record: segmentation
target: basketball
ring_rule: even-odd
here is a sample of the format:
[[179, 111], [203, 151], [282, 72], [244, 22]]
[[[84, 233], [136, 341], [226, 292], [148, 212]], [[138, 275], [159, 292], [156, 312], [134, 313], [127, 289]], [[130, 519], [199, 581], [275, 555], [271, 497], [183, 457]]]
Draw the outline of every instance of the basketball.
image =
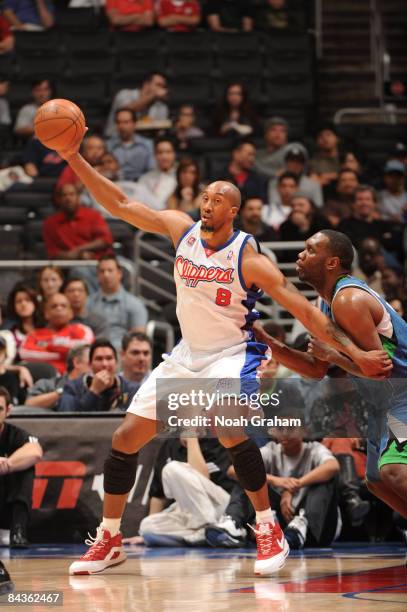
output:
[[85, 133], [85, 118], [80, 108], [71, 101], [63, 99], [52, 99], [45, 103], [37, 110], [34, 123], [35, 134], [42, 144], [51, 149], [58, 150], [63, 150], [67, 149], [77, 141], [82, 139]]

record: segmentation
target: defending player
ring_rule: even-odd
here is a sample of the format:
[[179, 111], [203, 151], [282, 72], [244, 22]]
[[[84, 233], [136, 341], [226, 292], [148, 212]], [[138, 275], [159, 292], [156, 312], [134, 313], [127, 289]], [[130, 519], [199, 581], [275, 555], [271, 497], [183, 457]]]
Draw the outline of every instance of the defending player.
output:
[[358, 391], [376, 408], [369, 415], [366, 477], [369, 490], [401, 514], [407, 518], [407, 324], [382, 297], [369, 288], [367, 284], [350, 275], [353, 258], [353, 245], [346, 235], [332, 230], [324, 230], [307, 239], [305, 249], [298, 255], [297, 270], [300, 280], [312, 285], [319, 295], [318, 307], [343, 329], [361, 349], [368, 350], [384, 347], [392, 361], [393, 367], [389, 380], [377, 382], [365, 379], [359, 367], [339, 352], [315, 340], [311, 341], [308, 354], [290, 348], [266, 335], [263, 330], [256, 326], [256, 337], [270, 346], [277, 360], [287, 367], [307, 377], [316, 378], [324, 376], [330, 361], [352, 374]]
[[[123, 422], [113, 436], [112, 449], [105, 463], [103, 520], [94, 539], [86, 541], [91, 547], [84, 556], [69, 567], [72, 574], [92, 574], [122, 562], [126, 559], [121, 540], [120, 523], [128, 495], [135, 481], [138, 451], [157, 433], [156, 398], [156, 379], [201, 378], [222, 379], [226, 377], [241, 379], [241, 388], [253, 387], [257, 368], [264, 357], [265, 346], [255, 342], [251, 327], [254, 316], [253, 305], [263, 289], [301, 321], [313, 334], [347, 354], [369, 375], [385, 374], [392, 365], [384, 351], [364, 352], [357, 347], [324, 315], [295, 290], [271, 261], [258, 253], [252, 237], [233, 229], [233, 221], [240, 207], [240, 192], [233, 184], [221, 181], [210, 184], [201, 194], [201, 221], [194, 224], [186, 214], [175, 211], [155, 211], [138, 202], [129, 202], [124, 193], [113, 183], [96, 172], [78, 153], [79, 143], [73, 150], [60, 152], [95, 199], [112, 214], [145, 231], [169, 236], [177, 249], [174, 273], [177, 289], [177, 313], [181, 327], [183, 339], [154, 371], [135, 396]], [[238, 478], [256, 510], [258, 555], [255, 567], [256, 574], [269, 574], [281, 568], [288, 553], [288, 546], [279, 525], [274, 522], [268, 497], [265, 469], [258, 446], [246, 436], [221, 435], [220, 442], [228, 449]]]

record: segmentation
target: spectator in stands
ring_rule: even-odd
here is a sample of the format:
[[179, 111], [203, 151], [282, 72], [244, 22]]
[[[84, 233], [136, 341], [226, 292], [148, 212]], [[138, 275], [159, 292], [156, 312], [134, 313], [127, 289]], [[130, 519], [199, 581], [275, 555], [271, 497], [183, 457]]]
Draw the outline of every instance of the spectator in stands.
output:
[[45, 305], [45, 317], [47, 321], [47, 327], [36, 329], [29, 333], [21, 344], [20, 353], [22, 359], [31, 362], [45, 362], [53, 365], [58, 372], [64, 374], [66, 367], [66, 358], [70, 349], [79, 343], [91, 343], [94, 338], [92, 330], [88, 327], [80, 323], [72, 323], [73, 312], [66, 296], [61, 293], [56, 293], [49, 298]]
[[152, 73], [145, 78], [139, 89], [121, 89], [115, 96], [109, 114], [105, 130], [105, 134], [109, 137], [116, 134], [115, 118], [117, 110], [125, 108], [132, 110], [138, 120], [148, 118], [150, 122], [165, 120], [169, 118], [169, 110], [166, 102], [168, 95], [168, 90], [166, 77], [158, 73]]
[[10, 27], [10, 22], [5, 18], [0, 9], [0, 55], [12, 52], [13, 51], [15, 42], [15, 38]]
[[241, 31], [248, 32], [253, 30], [253, 10], [250, 2], [245, 2], [241, 0], [208, 0], [206, 10], [208, 24], [211, 30], [215, 32], [234, 33]]
[[247, 137], [257, 130], [257, 122], [255, 113], [249, 101], [249, 96], [247, 88], [241, 82], [234, 82], [227, 85], [222, 98], [214, 116], [214, 131], [216, 135], [232, 137]]
[[126, 380], [123, 376], [116, 374], [118, 365], [116, 348], [106, 339], [99, 338], [91, 344], [89, 353], [90, 373], [69, 381], [65, 385], [58, 407], [58, 412], [79, 412], [84, 411], [91, 412], [122, 411], [126, 410], [140, 385]]
[[31, 91], [33, 101], [25, 105], [18, 111], [14, 127], [14, 131], [16, 135], [25, 138], [33, 137], [34, 131], [34, 121], [37, 110], [43, 104], [51, 99], [53, 95], [52, 85], [48, 79], [38, 79], [32, 82]]
[[267, 196], [266, 183], [266, 179], [253, 169], [256, 153], [256, 146], [251, 142], [247, 141], [237, 142], [232, 149], [231, 159], [228, 165], [220, 174], [216, 179], [230, 181], [238, 186], [242, 195], [242, 199], [255, 198], [259, 198], [265, 201]]
[[6, 388], [11, 398], [11, 402], [15, 405], [24, 404], [26, 393], [26, 389], [20, 385], [19, 377], [17, 373], [9, 370], [6, 366], [7, 354], [7, 343], [5, 338], [0, 335], [0, 388]]
[[311, 177], [318, 181], [323, 187], [330, 184], [337, 179], [341, 167], [339, 145], [339, 139], [336, 132], [332, 126], [326, 126], [319, 130], [316, 139], [316, 145], [317, 149], [310, 161], [310, 171]]
[[42, 327], [43, 321], [41, 310], [36, 291], [30, 286], [23, 282], [18, 282], [14, 287], [9, 295], [7, 304], [6, 315], [7, 318], [2, 326], [3, 329], [9, 329], [14, 336], [16, 348], [16, 360], [19, 361], [19, 350], [20, 346], [27, 334], [37, 328]]
[[[294, 194], [291, 199], [291, 212], [289, 216], [281, 225], [279, 231], [280, 239], [284, 241], [304, 241], [311, 236], [323, 229], [330, 229], [330, 224], [317, 208], [312, 200], [304, 192], [300, 191]], [[299, 256], [291, 251], [284, 260], [290, 260], [295, 261]]]
[[64, 274], [59, 267], [53, 265], [49, 265], [44, 267], [39, 271], [38, 278], [38, 295], [40, 300], [43, 304], [53, 295], [60, 292], [61, 289], [65, 280]]
[[333, 226], [336, 226], [343, 219], [350, 217], [352, 213], [352, 208], [355, 196], [355, 192], [359, 184], [358, 175], [353, 171], [348, 169], [344, 169], [339, 171], [335, 188], [330, 190], [330, 193], [327, 195], [323, 209], [324, 214]]
[[270, 242], [278, 239], [278, 235], [273, 228], [262, 221], [262, 211], [264, 204], [263, 199], [256, 197], [250, 197], [245, 200], [243, 200], [236, 223], [236, 226], [241, 230], [252, 235], [260, 242]]
[[[313, 201], [315, 205], [320, 209], [323, 205], [323, 196], [321, 187], [319, 183], [307, 176], [306, 169], [308, 158], [306, 150], [298, 145], [291, 145], [284, 158], [285, 162], [284, 171], [289, 172], [297, 176], [298, 180], [298, 189]], [[277, 178], [269, 181], [268, 194], [268, 201], [281, 204], [279, 193], [277, 190]]]
[[305, 148], [299, 143], [294, 143], [288, 144], [288, 123], [284, 118], [275, 116], [266, 121], [264, 132], [265, 147], [257, 150], [255, 166], [257, 171], [269, 178], [273, 178], [278, 177], [280, 173], [284, 171], [285, 157], [288, 149], [295, 144], [305, 151]]
[[177, 149], [184, 150], [189, 148], [190, 140], [197, 138], [203, 137], [204, 133], [201, 128], [196, 125], [196, 118], [194, 106], [189, 104], [184, 104], [179, 108], [172, 133], [172, 134], [176, 140], [177, 145]]
[[398, 142], [395, 147], [391, 155], [391, 159], [395, 159], [402, 162], [404, 164], [406, 168], [406, 173], [407, 171], [407, 146], [402, 142]]
[[[339, 464], [331, 452], [323, 445], [318, 442], [303, 442], [304, 432], [302, 427], [273, 427], [273, 436], [276, 440], [266, 444], [261, 450], [266, 469], [270, 500], [279, 520], [291, 549], [302, 549], [304, 545], [329, 546], [333, 540], [337, 529], [338, 517], [336, 476], [339, 471]], [[215, 526], [222, 535], [213, 545], [225, 545], [235, 533], [242, 540], [243, 527], [254, 520], [254, 514], [249, 502], [245, 501], [244, 492], [239, 486], [232, 490], [231, 498], [225, 514]], [[295, 418], [292, 412], [286, 415], [281, 412], [278, 417]], [[234, 468], [230, 467], [228, 473], [235, 478]]]
[[354, 152], [350, 151], [345, 151], [340, 155], [341, 165], [341, 169], [349, 169], [354, 171], [360, 178], [362, 175], [362, 164], [356, 156]]
[[139, 0], [136, 2], [129, 0], [106, 0], [105, 9], [107, 18], [111, 26], [120, 31], [138, 31], [153, 26], [154, 21], [153, 0]]
[[66, 164], [65, 160], [62, 159], [56, 151], [53, 151], [44, 146], [36, 137], [32, 137], [26, 145], [22, 153], [22, 159], [24, 166], [24, 170], [31, 178], [40, 177], [53, 177], [57, 178], [65, 168]]
[[109, 332], [107, 319], [100, 313], [90, 310], [87, 305], [89, 294], [89, 290], [86, 282], [83, 278], [77, 277], [70, 277], [65, 284], [63, 291], [65, 295], [68, 299], [73, 312], [73, 317], [72, 322], [76, 322], [81, 323], [91, 328], [96, 338], [101, 337], [106, 337]]
[[376, 191], [371, 186], [364, 184], [357, 187], [354, 194], [354, 201], [352, 205], [352, 212], [351, 216], [344, 219], [337, 225], [337, 230], [344, 233], [349, 237], [357, 249], [364, 238], [373, 237], [380, 241], [383, 233], [383, 224], [380, 220], [379, 216]]
[[396, 220], [397, 221], [407, 221], [407, 192], [405, 188], [406, 167], [400, 160], [390, 160], [385, 165], [383, 178], [385, 189], [381, 191], [379, 201], [379, 209], [383, 218]]
[[371, 289], [372, 289], [382, 296], [384, 295], [381, 279], [383, 270], [385, 266], [385, 259], [382, 247], [377, 239], [373, 238], [365, 238], [360, 243], [358, 251], [358, 267], [352, 271], [354, 275], [367, 283]]
[[139, 180], [140, 184], [148, 188], [151, 193], [155, 196], [162, 209], [166, 207], [168, 199], [173, 193], [177, 186], [176, 175], [176, 168], [177, 166], [175, 149], [172, 140], [166, 137], [161, 137], [155, 143], [154, 148], [156, 165], [156, 169], [151, 170], [142, 175]]
[[98, 264], [97, 273], [98, 281], [100, 288], [96, 293], [91, 295], [89, 299], [89, 309], [104, 315], [109, 322], [110, 330], [109, 339], [116, 348], [120, 349], [122, 338], [129, 330], [142, 331], [144, 333], [148, 318], [147, 310], [142, 301], [138, 298], [126, 291], [122, 285], [122, 272], [117, 259], [113, 256], [106, 256], [101, 258]]
[[278, 230], [280, 226], [287, 218], [291, 212], [291, 198], [298, 189], [298, 179], [297, 175], [287, 171], [280, 174], [277, 180], [276, 195], [276, 199], [271, 201], [268, 205], [263, 208], [263, 213], [262, 217], [264, 222], [276, 230]]
[[141, 175], [155, 167], [153, 151], [153, 144], [150, 140], [136, 133], [136, 119], [132, 110], [124, 108], [116, 111], [115, 118], [118, 135], [113, 137], [108, 140], [107, 145], [108, 151], [115, 156], [119, 163], [120, 169], [125, 180], [135, 181], [139, 179]]
[[[234, 485], [233, 481], [226, 474], [230, 461], [227, 452], [216, 439], [201, 439], [186, 436], [179, 439], [168, 439], [161, 448], [155, 464], [154, 474], [150, 489], [150, 514], [141, 521], [139, 531], [147, 545], [167, 545], [171, 542], [175, 545], [201, 545], [205, 543], [205, 526], [208, 522], [215, 523], [224, 512], [230, 498], [230, 492]], [[171, 505], [165, 509], [171, 499]]]
[[81, 206], [78, 191], [75, 185], [67, 183], [59, 189], [58, 197], [60, 210], [46, 219], [43, 226], [43, 237], [49, 258], [72, 259], [98, 259], [111, 251], [113, 242], [110, 230], [101, 214], [95, 210]]
[[385, 298], [387, 301], [398, 300], [403, 304], [407, 302], [406, 280], [405, 275], [403, 270], [398, 268], [384, 267], [382, 270], [381, 282]]
[[29, 524], [32, 501], [34, 477], [34, 465], [42, 459], [43, 452], [37, 438], [31, 436], [22, 429], [5, 421], [11, 412], [12, 408], [10, 395], [6, 389], [0, 387], [0, 529], [10, 529], [10, 548], [26, 548], [29, 544], [27, 536], [27, 529]]
[[65, 384], [70, 380], [74, 380], [81, 376], [86, 375], [89, 371], [89, 344], [80, 344], [69, 350], [66, 361], [66, 373], [62, 375], [58, 373], [56, 377], [48, 378], [44, 378], [37, 380], [33, 386], [28, 389], [25, 405], [32, 407], [46, 408], [54, 410], [58, 409], [59, 402], [62, 395]]
[[54, 8], [52, 0], [27, 0], [23, 2], [19, 0], [4, 0], [3, 4], [4, 16], [15, 30], [38, 31], [51, 28], [54, 24]]
[[7, 96], [9, 89], [9, 81], [4, 79], [0, 74], [0, 126], [10, 126], [12, 121], [11, 116], [9, 102]]
[[167, 201], [167, 209], [180, 210], [189, 213], [199, 210], [199, 195], [202, 188], [200, 180], [200, 172], [198, 162], [191, 158], [182, 158], [177, 168], [176, 176], [177, 180], [177, 184], [174, 192]]
[[282, 30], [287, 28], [292, 20], [289, 15], [286, 4], [286, 0], [265, 0], [257, 5], [255, 15], [255, 29], [268, 31], [271, 30]]
[[[93, 167], [97, 168], [101, 165], [101, 161], [106, 151], [105, 141], [99, 135], [86, 135], [82, 144], [82, 155], [87, 162]], [[79, 190], [82, 190], [83, 186], [81, 182], [78, 178], [75, 173], [69, 165], [67, 165], [62, 172], [57, 180], [56, 187], [57, 190], [65, 184], [68, 183], [74, 184]]]
[[199, 25], [201, 18], [201, 10], [198, 0], [157, 0], [156, 7], [157, 22], [159, 26], [171, 32], [184, 32], [193, 31]]
[[151, 372], [152, 368], [152, 356], [153, 348], [151, 340], [146, 334], [139, 332], [129, 332], [122, 337], [122, 348], [121, 355], [122, 373], [123, 377], [127, 380], [141, 384], [147, 379]]
[[[161, 206], [156, 197], [150, 192], [148, 188], [134, 181], [123, 180], [122, 174], [117, 159], [112, 153], [107, 152], [101, 157], [101, 162], [97, 169], [99, 173], [113, 181], [124, 191], [129, 200], [142, 202], [150, 207], [159, 210]], [[99, 204], [87, 190], [82, 190], [80, 196], [80, 200], [83, 205], [96, 209], [104, 218], [112, 218], [112, 216], [104, 207]]]

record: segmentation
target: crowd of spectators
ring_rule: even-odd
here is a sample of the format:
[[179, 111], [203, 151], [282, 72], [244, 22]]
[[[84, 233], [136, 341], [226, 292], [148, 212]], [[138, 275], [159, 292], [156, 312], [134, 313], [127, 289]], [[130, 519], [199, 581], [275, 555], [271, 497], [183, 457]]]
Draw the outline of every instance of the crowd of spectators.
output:
[[[180, 210], [199, 220], [199, 193], [206, 184], [217, 179], [231, 180], [242, 191], [242, 206], [235, 224], [267, 245], [275, 259], [294, 261], [297, 253], [289, 250], [272, 253], [274, 241], [303, 241], [322, 228], [336, 228], [349, 236], [358, 252], [354, 273], [386, 299], [407, 321], [407, 294], [404, 267], [405, 223], [407, 219], [407, 148], [401, 143], [387, 153], [387, 160], [381, 169], [367, 162], [357, 143], [341, 138], [334, 125], [320, 125], [311, 138], [291, 139], [289, 119], [271, 114], [261, 115], [246, 83], [238, 78], [225, 83], [212, 113], [205, 117], [191, 103], [174, 106], [167, 76], [156, 71], [130, 87], [120, 88], [112, 99], [103, 129], [86, 134], [81, 153], [96, 170], [116, 183], [130, 199], [140, 200], [156, 210]], [[38, 178], [54, 179], [53, 211], [46, 215], [41, 229], [48, 259], [73, 260], [66, 274], [52, 264], [41, 269], [35, 282], [19, 281], [3, 299], [4, 305], [0, 337], [0, 491], [10, 486], [3, 478], [21, 464], [23, 498], [12, 499], [8, 512], [12, 546], [26, 545], [27, 508], [34, 464], [43, 454], [38, 442], [3, 426], [13, 403], [57, 413], [124, 411], [152, 368], [154, 346], [145, 332], [150, 313], [143, 300], [133, 295], [123, 284], [123, 272], [115, 252], [109, 214], [93, 199], [64, 160], [33, 137], [35, 110], [54, 95], [52, 79], [42, 78], [32, 82], [31, 96], [12, 118], [7, 102], [7, 81], [0, 81], [0, 124], [11, 125], [20, 150], [0, 188], [6, 192], [29, 190]], [[363, 430], [358, 439], [333, 438], [309, 442], [303, 429], [288, 433], [278, 428], [267, 433], [273, 439], [262, 446], [273, 507], [293, 548], [331, 544], [341, 530], [341, 517], [350, 529], [359, 525], [371, 510], [369, 494], [363, 484]], [[251, 539], [245, 524], [253, 520], [252, 512], [235, 478], [224, 449], [215, 441], [187, 436], [165, 442], [156, 464], [150, 491], [150, 514], [141, 522], [140, 535], [148, 545], [173, 544], [237, 547]], [[285, 0], [266, 0], [254, 3], [231, 0], [200, 2], [192, 0], [105, 1], [106, 20], [114, 30], [137, 32], [155, 25], [171, 32], [190, 32], [203, 23], [214, 32], [225, 34], [294, 27]], [[13, 51], [15, 30], [46, 30], [54, 25], [54, 9], [51, 0], [5, 0], [0, 18], [0, 56]], [[273, 359], [269, 360], [270, 393], [279, 377], [292, 375]], [[12, 450], [24, 449], [26, 459], [20, 464], [9, 451], [5, 462], [6, 437], [12, 434], [18, 439]], [[199, 142], [214, 139], [215, 155], [198, 155]], [[76, 265], [78, 260], [97, 260], [97, 265]], [[71, 8], [88, 5], [80, 0], [71, 0]], [[273, 328], [273, 335], [285, 334], [283, 329]]]

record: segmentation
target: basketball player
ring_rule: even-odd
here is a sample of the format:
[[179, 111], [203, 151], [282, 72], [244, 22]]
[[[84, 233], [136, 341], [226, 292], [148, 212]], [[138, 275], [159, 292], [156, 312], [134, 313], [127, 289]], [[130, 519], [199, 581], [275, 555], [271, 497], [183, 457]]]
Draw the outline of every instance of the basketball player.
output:
[[[177, 287], [177, 314], [184, 338], [154, 371], [136, 394], [123, 422], [113, 436], [112, 449], [105, 463], [104, 474], [104, 501], [103, 520], [94, 538], [85, 542], [91, 546], [86, 554], [70, 566], [70, 574], [94, 574], [126, 560], [120, 532], [120, 523], [128, 495], [135, 481], [138, 451], [157, 434], [156, 393], [156, 380], [163, 379], [205, 378], [214, 380], [228, 378], [240, 379], [241, 389], [256, 389], [256, 371], [267, 347], [254, 341], [252, 323], [257, 314], [252, 309], [262, 289], [302, 321], [311, 333], [349, 355], [367, 375], [383, 374], [392, 366], [385, 351], [364, 352], [357, 347], [325, 316], [292, 287], [274, 264], [266, 257], [259, 254], [253, 237], [242, 232], [233, 230], [233, 221], [240, 208], [240, 191], [233, 184], [223, 181], [212, 182], [201, 194], [201, 221], [195, 224], [187, 214], [177, 211], [155, 211], [138, 202], [129, 202], [124, 193], [113, 183], [96, 172], [78, 153], [79, 142], [71, 151], [59, 151], [94, 198], [112, 214], [145, 231], [169, 236], [176, 247], [176, 256], [174, 274]], [[274, 520], [269, 501], [264, 464], [259, 450], [255, 443], [245, 435], [221, 435], [219, 440], [228, 450], [238, 478], [256, 510], [258, 556], [255, 565], [255, 574], [271, 574], [282, 567], [289, 550], [280, 526]]]
[[394, 310], [391, 306], [365, 283], [350, 274], [353, 257], [352, 243], [345, 234], [331, 230], [322, 230], [308, 239], [304, 250], [298, 255], [297, 268], [299, 279], [313, 286], [319, 295], [318, 307], [342, 328], [361, 349], [368, 350], [382, 348], [387, 352], [393, 363], [390, 378], [384, 381], [370, 381], [365, 379], [359, 367], [339, 352], [316, 341], [311, 341], [308, 353], [296, 351], [269, 337], [256, 326], [256, 337], [270, 346], [276, 359], [285, 366], [307, 377], [318, 378], [324, 376], [330, 361], [353, 375], [357, 390], [376, 408], [369, 413], [366, 478], [368, 489], [407, 519], [407, 324]]

